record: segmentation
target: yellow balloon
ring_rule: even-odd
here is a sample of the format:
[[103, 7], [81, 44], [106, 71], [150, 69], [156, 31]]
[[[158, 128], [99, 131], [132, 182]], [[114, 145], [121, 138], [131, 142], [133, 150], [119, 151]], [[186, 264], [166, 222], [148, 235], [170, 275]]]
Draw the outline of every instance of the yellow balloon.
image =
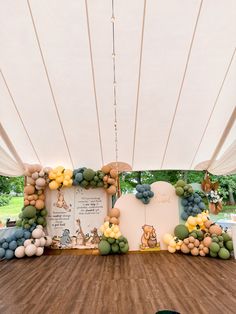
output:
[[113, 232], [111, 232], [110, 235], [111, 238], [114, 238], [115, 237], [115, 233]]
[[69, 182], [66, 180], [64, 180], [63, 183], [64, 186], [68, 186]]
[[169, 245], [170, 247], [174, 247], [175, 249], [176, 245], [176, 242], [173, 238], [171, 241], [170, 239]]
[[53, 180], [53, 182], [52, 180], [49, 184], [49, 188], [52, 190], [55, 190], [59, 188], [59, 184], [57, 182]]
[[120, 231], [118, 226], [116, 224], [113, 229], [114, 232], [116, 233]]
[[163, 239], [164, 243], [168, 245], [171, 239], [172, 241], [173, 237], [171, 234], [168, 233], [164, 235]]
[[173, 246], [168, 246], [168, 250], [171, 254], [172, 253], [176, 252], [176, 248], [172, 247]]
[[112, 231], [111, 228], [108, 227], [106, 230], [106, 231], [109, 235]]
[[50, 180], [54, 180], [56, 177], [55, 173], [52, 171], [50, 171], [49, 174], [49, 178]]
[[105, 229], [104, 234], [104, 236], [107, 237], [109, 237], [109, 235]]
[[107, 221], [104, 223], [104, 227], [107, 229], [109, 226], [109, 221]]
[[190, 216], [190, 218], [189, 216], [187, 221], [190, 225], [195, 226], [196, 225], [196, 221], [195, 217]]
[[62, 183], [64, 178], [62, 177], [64, 176], [60, 176], [56, 178], [56, 182], [60, 184], [61, 183]]
[[117, 239], [121, 236], [121, 232], [120, 231], [116, 233]]
[[63, 166], [59, 166], [55, 168], [56, 173], [57, 172], [61, 172], [60, 173], [65, 169]]
[[71, 178], [73, 174], [73, 171], [69, 169], [65, 169], [64, 174], [69, 176]]

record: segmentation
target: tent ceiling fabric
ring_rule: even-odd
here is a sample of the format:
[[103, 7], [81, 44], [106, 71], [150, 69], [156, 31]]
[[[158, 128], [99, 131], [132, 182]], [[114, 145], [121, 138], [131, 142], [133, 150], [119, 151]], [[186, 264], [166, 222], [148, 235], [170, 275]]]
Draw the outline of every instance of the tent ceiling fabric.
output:
[[[118, 146], [118, 159], [132, 165], [134, 170], [155, 169], [192, 169], [202, 161], [210, 160], [236, 104], [236, 93], [235, 89], [236, 77], [236, 1], [232, 0], [196, 0], [192, 1], [186, 0], [115, 0], [115, 27], [117, 80]], [[24, 1], [10, 0], [0, 2], [0, 118], [3, 126], [22, 160], [27, 163], [39, 163], [51, 166], [61, 164], [67, 167], [86, 166], [99, 169], [101, 165], [115, 160], [112, 60], [111, 0], [68, 1], [64, 0], [34, 0]], [[225, 152], [235, 139], [235, 127], [224, 145]], [[89, 25], [94, 73], [94, 83], [91, 66], [91, 57], [88, 32]], [[142, 26], [144, 17], [142, 56], [140, 57]], [[97, 98], [97, 111], [96, 106], [94, 90]], [[101, 146], [99, 138], [99, 128], [101, 137]], [[137, 97], [138, 84], [140, 88]], [[135, 124], [136, 136], [134, 141]]]

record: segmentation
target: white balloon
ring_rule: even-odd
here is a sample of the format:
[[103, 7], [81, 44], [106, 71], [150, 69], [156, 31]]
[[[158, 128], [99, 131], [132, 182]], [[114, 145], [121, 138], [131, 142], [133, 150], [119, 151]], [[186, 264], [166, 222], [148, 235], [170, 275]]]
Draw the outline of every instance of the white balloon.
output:
[[43, 247], [44, 247], [46, 243], [46, 239], [43, 237], [42, 236], [39, 240], [40, 242], [40, 246]]
[[14, 253], [17, 258], [23, 258], [25, 255], [25, 247], [24, 246], [21, 246], [17, 247]]
[[26, 247], [31, 244], [32, 244], [32, 239], [28, 239], [24, 241], [24, 247]]
[[34, 244], [29, 244], [31, 245], [26, 246], [25, 250], [25, 254], [30, 257], [36, 254], [37, 248]]
[[35, 239], [34, 241], [34, 245], [37, 247], [41, 246], [41, 242], [40, 239]]
[[44, 251], [44, 247], [37, 247], [36, 253], [35, 254], [36, 256], [40, 256], [43, 255]]
[[50, 236], [46, 236], [46, 242], [45, 246], [47, 247], [51, 245], [52, 243], [52, 238]]
[[32, 237], [35, 239], [40, 239], [43, 235], [43, 230], [39, 228], [35, 228], [37, 229], [34, 229], [32, 233]]

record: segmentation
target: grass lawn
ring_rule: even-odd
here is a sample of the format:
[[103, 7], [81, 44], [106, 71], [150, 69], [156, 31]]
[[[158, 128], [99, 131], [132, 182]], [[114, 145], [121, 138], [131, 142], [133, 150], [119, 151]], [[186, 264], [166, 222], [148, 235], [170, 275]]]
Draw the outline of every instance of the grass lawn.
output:
[[230, 220], [231, 218], [230, 214], [236, 214], [236, 205], [230, 205], [232, 206], [226, 205], [224, 205], [222, 211], [217, 215], [211, 215], [210, 213], [210, 218], [214, 221], [216, 222], [221, 219]]
[[0, 207], [0, 219], [4, 224], [5, 226], [6, 220], [7, 218], [16, 219], [23, 206], [23, 197], [12, 197], [12, 198], [10, 201], [9, 205], [3, 206]]

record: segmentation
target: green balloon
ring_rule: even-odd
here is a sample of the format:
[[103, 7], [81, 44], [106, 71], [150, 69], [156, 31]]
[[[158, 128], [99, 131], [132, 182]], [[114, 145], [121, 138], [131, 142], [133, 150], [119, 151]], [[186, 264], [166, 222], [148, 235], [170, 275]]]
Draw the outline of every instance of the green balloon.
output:
[[218, 243], [214, 242], [212, 242], [212, 244], [210, 246], [210, 251], [216, 253], [218, 253], [220, 251], [220, 247]]
[[120, 251], [123, 253], [127, 253], [129, 249], [129, 246], [127, 242], [125, 245], [125, 246], [120, 248]]
[[111, 246], [108, 241], [102, 240], [99, 243], [98, 248], [101, 255], [108, 255], [111, 251]]
[[227, 241], [225, 245], [226, 247], [229, 251], [233, 251], [233, 242], [234, 241], [231, 240]]
[[113, 238], [108, 237], [110, 238], [107, 239], [110, 244], [111, 244], [115, 243], [115, 239]]
[[44, 217], [40, 217], [37, 219], [37, 223], [41, 225], [43, 225], [43, 224], [45, 221]]
[[221, 248], [218, 253], [219, 257], [222, 259], [229, 259], [230, 258], [230, 254], [229, 250], [228, 250], [225, 248]]
[[118, 253], [120, 249], [118, 244], [117, 243], [113, 243], [111, 247], [113, 253]]

